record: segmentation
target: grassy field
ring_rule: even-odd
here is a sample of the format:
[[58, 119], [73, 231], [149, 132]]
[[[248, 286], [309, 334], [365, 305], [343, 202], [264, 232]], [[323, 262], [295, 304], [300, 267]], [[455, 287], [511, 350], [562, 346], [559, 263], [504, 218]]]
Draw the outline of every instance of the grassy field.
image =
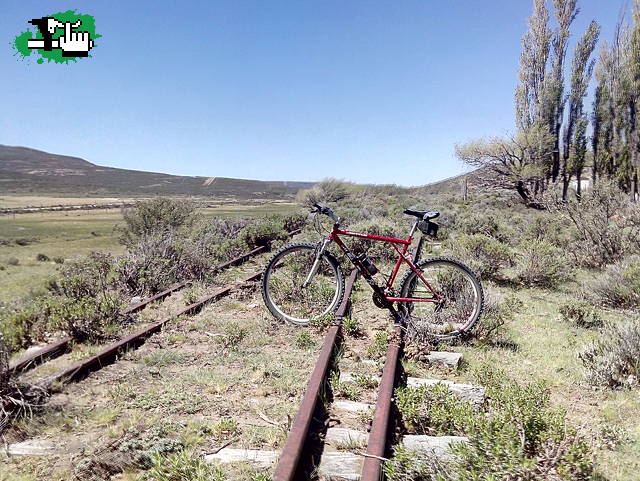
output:
[[[0, 293], [0, 302], [9, 302], [41, 290], [47, 278], [55, 273], [57, 268], [54, 258], [67, 259], [88, 254], [93, 251], [109, 252], [115, 254], [122, 253], [122, 246], [118, 243], [117, 225], [122, 222], [122, 212], [117, 209], [65, 212], [48, 212], [0, 216], [0, 279], [3, 287]], [[203, 209], [204, 216], [261, 216], [294, 211], [298, 208], [292, 203], [273, 202], [256, 205], [240, 204], [227, 204]], [[51, 205], [52, 198], [42, 198], [42, 205]], [[38, 254], [43, 254], [51, 260], [45, 261], [37, 260]], [[33, 198], [27, 198], [21, 205], [32, 205]]]

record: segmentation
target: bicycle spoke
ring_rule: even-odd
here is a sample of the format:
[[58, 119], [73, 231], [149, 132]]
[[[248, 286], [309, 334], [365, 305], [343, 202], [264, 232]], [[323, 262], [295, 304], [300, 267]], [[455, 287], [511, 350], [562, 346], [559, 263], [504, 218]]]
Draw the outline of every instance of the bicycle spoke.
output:
[[308, 285], [304, 287], [304, 283], [315, 261], [315, 251], [306, 249], [289, 252], [276, 262], [274, 269], [270, 273], [267, 282], [268, 293], [275, 309], [284, 315], [298, 319], [313, 319], [323, 315], [333, 305], [339, 289], [336, 272], [333, 266], [323, 256], [315, 274]]
[[[470, 275], [462, 269], [452, 263], [443, 262], [426, 265], [423, 275], [429, 284], [441, 299], [439, 302], [410, 302], [405, 305], [407, 324], [411, 335], [415, 337], [428, 337], [432, 335], [444, 335], [463, 331], [475, 320], [479, 304], [479, 292]], [[436, 296], [415, 275], [407, 291], [408, 297], [432, 299]]]

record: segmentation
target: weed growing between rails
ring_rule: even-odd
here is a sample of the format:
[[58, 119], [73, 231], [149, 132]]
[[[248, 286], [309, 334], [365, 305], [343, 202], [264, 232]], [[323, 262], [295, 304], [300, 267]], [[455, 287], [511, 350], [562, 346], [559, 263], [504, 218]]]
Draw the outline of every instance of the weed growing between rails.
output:
[[[137, 473], [150, 467], [149, 476], [153, 475], [160, 466], [152, 461], [158, 456], [166, 456], [166, 466], [170, 466], [174, 455], [196, 460], [230, 442], [235, 447], [259, 446], [265, 449], [276, 449], [281, 445], [311, 369], [312, 361], [308, 346], [298, 348], [296, 341], [299, 331], [292, 327], [272, 322], [264, 313], [255, 292], [244, 291], [206, 308], [198, 315], [167, 326], [163, 332], [149, 339], [144, 346], [123, 356], [118, 362], [95, 373], [80, 384], [68, 386], [64, 393], [55, 394], [42, 415], [33, 422], [22, 421], [9, 432], [7, 436], [56, 437], [71, 452], [55, 455], [55, 463], [50, 459], [34, 460], [27, 463], [7, 458], [2, 460], [8, 474], [25, 476], [39, 471], [51, 477], [80, 468], [86, 463], [103, 465], [123, 457], [135, 463], [107, 468]], [[247, 464], [223, 470], [228, 479], [249, 479], [260, 474]], [[74, 446], [88, 445], [87, 457], [78, 459]], [[309, 335], [315, 345], [319, 345], [320, 335], [309, 330]], [[164, 426], [161, 432], [154, 431], [154, 426]], [[243, 331], [243, 336], [236, 336], [237, 328]], [[216, 472], [212, 467], [207, 473]]]

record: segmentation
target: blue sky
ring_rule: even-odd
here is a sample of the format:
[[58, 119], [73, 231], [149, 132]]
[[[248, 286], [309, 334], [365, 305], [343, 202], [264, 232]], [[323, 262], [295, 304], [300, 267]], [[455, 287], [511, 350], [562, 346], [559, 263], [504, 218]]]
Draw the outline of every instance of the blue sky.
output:
[[[80, 156], [96, 164], [185, 175], [221, 176], [275, 180], [318, 180], [331, 176], [359, 182], [419, 185], [461, 173], [466, 169], [454, 156], [454, 143], [478, 137], [503, 134], [513, 129], [513, 94], [516, 83], [520, 42], [531, 8], [531, 0], [350, 0], [108, 1], [74, 2], [3, 0], [0, 21], [0, 90], [3, 94], [0, 112], [0, 144], [27, 146], [56, 153]], [[28, 28], [28, 19], [70, 9], [93, 15], [100, 38], [91, 58], [66, 66], [17, 60], [10, 45], [14, 36]], [[573, 43], [593, 17], [603, 25], [603, 38], [609, 38], [627, 0], [579, 0], [581, 12], [573, 27]]]

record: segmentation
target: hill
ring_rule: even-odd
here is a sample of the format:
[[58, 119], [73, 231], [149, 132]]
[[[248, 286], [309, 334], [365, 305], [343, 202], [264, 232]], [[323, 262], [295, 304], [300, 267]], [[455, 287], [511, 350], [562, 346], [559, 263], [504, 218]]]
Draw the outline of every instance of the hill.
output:
[[114, 196], [187, 195], [243, 199], [253, 198], [276, 199], [293, 198], [298, 190], [312, 187], [312, 182], [263, 181], [217, 177], [183, 176], [99, 166], [81, 158], [54, 154], [29, 148], [0, 145], [0, 194], [51, 194], [80, 195], [96, 197]]

